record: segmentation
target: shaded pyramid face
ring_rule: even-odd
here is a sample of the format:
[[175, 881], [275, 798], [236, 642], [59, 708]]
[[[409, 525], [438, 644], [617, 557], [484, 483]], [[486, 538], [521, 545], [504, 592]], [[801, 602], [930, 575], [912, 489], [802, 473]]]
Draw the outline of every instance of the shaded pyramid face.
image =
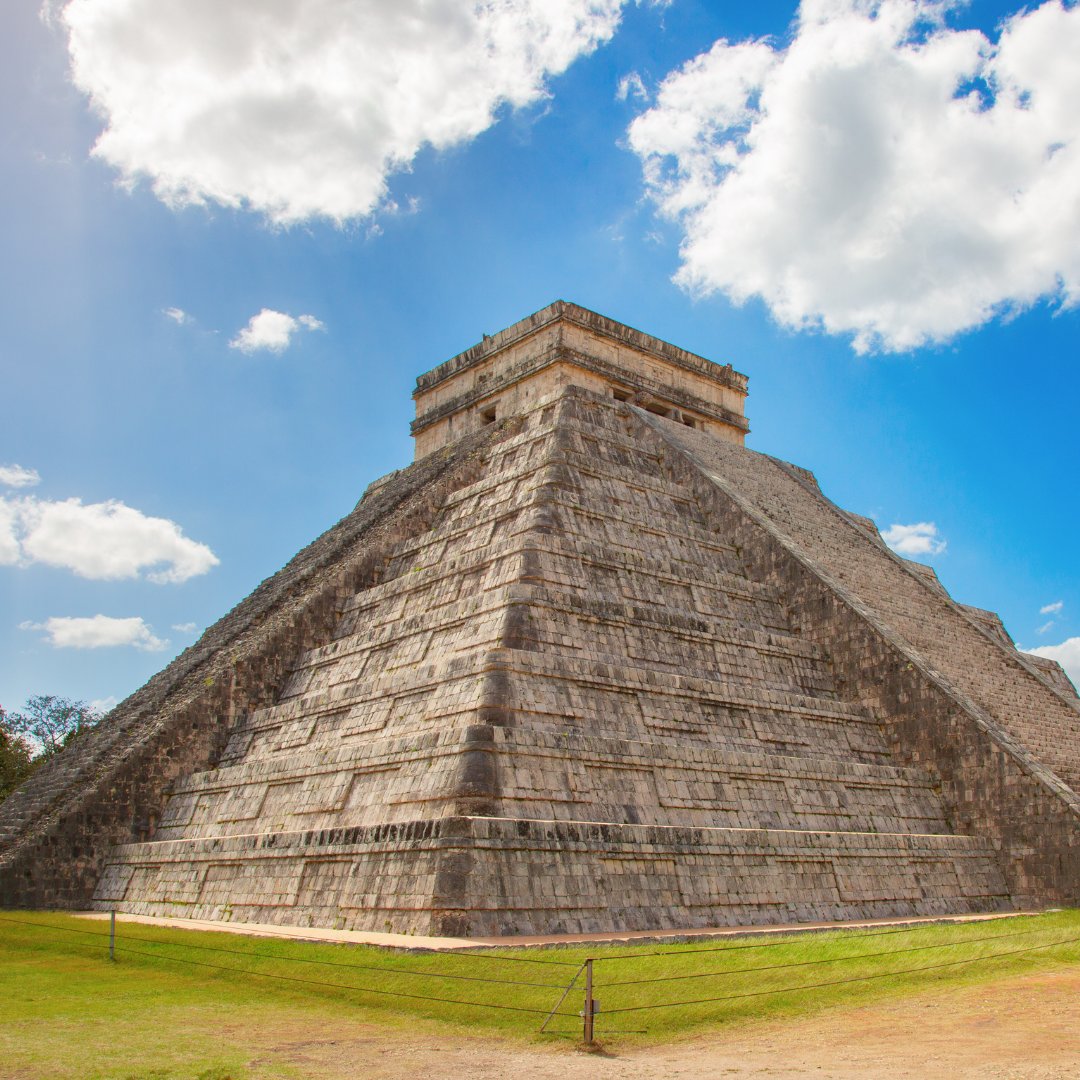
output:
[[[239, 719], [217, 764], [175, 781], [151, 841], [115, 847], [97, 886], [96, 903], [137, 913], [364, 929], [485, 935], [683, 927], [991, 910], [1009, 906], [1021, 890], [1001, 860], [999, 823], [976, 821], [935, 766], [896, 749], [895, 730], [912, 721], [853, 670], [874, 659], [868, 654], [836, 663], [836, 634], [805, 586], [784, 578], [808, 573], [800, 558], [823, 537], [844, 570], [857, 562], [841, 541], [874, 563], [874, 540], [814, 516], [838, 512], [795, 474], [766, 458], [573, 386], [548, 396], [487, 441], [476, 476], [447, 495], [434, 518], [390, 548], [377, 576], [343, 604], [330, 640], [297, 656], [275, 702]], [[782, 545], [765, 518], [786, 506], [807, 531]], [[1061, 700], [1062, 722], [1080, 713]]]

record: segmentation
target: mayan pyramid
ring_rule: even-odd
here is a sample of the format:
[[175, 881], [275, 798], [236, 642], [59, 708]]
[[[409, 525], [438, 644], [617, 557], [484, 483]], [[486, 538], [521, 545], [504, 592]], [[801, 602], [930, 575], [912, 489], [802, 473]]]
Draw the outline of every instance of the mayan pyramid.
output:
[[583, 932], [973, 912], [1080, 902], [1080, 700], [1059, 666], [1018, 652], [994, 614], [953, 602], [930, 569], [896, 557], [869, 522], [830, 503], [808, 471], [744, 448], [746, 376], [578, 307], [559, 301], [419, 377], [415, 463], [374, 483], [350, 513], [0, 807], [0, 903], [6, 906], [92, 907], [163, 916], [459, 935]]

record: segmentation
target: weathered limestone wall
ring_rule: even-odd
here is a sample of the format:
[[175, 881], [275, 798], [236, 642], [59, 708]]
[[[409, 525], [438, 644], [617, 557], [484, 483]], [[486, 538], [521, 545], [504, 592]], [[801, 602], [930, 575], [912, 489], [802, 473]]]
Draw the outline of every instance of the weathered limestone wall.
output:
[[108, 852], [115, 843], [152, 836], [171, 782], [218, 761], [231, 730], [252, 712], [272, 703], [298, 652], [327, 640], [344, 604], [364, 583], [377, 579], [394, 544], [423, 527], [453, 488], [473, 476], [486, 447], [504, 434], [492, 431], [410, 467], [366, 497], [350, 515], [304, 550], [142, 688], [111, 711], [100, 726], [68, 747], [0, 805], [0, 906], [76, 907], [88, 904]]
[[267, 836], [260, 835], [120, 847], [98, 893], [99, 902], [134, 913], [269, 923], [470, 936], [712, 926], [996, 910], [1008, 903], [992, 852], [975, 838], [933, 835], [901, 836], [774, 830], [682, 829], [657, 826], [450, 816], [432, 821]]
[[1010, 892], [1020, 906], [1080, 902], [1080, 801], [1064, 779], [1076, 777], [1080, 709], [1032, 672], [1023, 659], [967, 618], [949, 598], [906, 569], [902, 561], [868, 538], [798, 473], [773, 460], [744, 450], [729, 455], [722, 444], [700, 439], [662, 420], [638, 414], [724, 498], [712, 500], [726, 531], [746, 554], [760, 580], [772, 583], [789, 601], [807, 636], [827, 649], [846, 696], [869, 707], [882, 719], [898, 760], [926, 768], [938, 778], [947, 808], [959, 832], [987, 838], [1000, 848]]

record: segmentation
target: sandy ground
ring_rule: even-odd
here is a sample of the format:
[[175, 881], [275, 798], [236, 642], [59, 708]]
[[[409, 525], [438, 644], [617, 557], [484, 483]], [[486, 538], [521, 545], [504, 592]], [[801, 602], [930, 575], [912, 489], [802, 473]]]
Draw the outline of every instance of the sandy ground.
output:
[[[410, 949], [429, 949], [441, 951], [474, 950], [480, 947], [521, 947], [580, 944], [584, 943], [633, 944], [690, 939], [719, 940], [736, 936], [767, 936], [780, 934], [895, 926], [912, 926], [1022, 918], [1039, 914], [1033, 911], [859, 920], [853, 921], [800, 923], [670, 930], [630, 931], [602, 934], [578, 934], [459, 938], [422, 936], [283, 925], [154, 917], [123, 913], [117, 916], [117, 926], [121, 928], [126, 922], [185, 929], [316, 942], [333, 942]], [[78, 911], [71, 913], [78, 917], [101, 921], [109, 919], [107, 912]]]
[[896, 1003], [881, 1003], [853, 1009], [836, 1009], [810, 1019], [749, 1025], [658, 1047], [611, 1046], [603, 1053], [584, 1054], [563, 1041], [535, 1049], [496, 1040], [390, 1034], [364, 1025], [352, 1030], [279, 1032], [259, 1039], [249, 1066], [257, 1076], [264, 1066], [290, 1066], [304, 1076], [321, 1080], [413, 1078], [436, 1080], [550, 1080], [648, 1078], [822, 1078], [848, 1079], [872, 1077], [966, 1080], [1058, 1080], [1080, 1078], [1080, 970], [1008, 978], [978, 987], [931, 992]]

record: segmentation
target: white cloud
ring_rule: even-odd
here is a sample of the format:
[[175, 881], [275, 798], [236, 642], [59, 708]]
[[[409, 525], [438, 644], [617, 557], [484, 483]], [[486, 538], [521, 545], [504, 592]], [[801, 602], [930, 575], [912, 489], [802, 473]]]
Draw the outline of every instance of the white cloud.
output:
[[939, 538], [936, 525], [931, 522], [922, 522], [908, 525], [894, 524], [880, 533], [882, 538], [891, 549], [904, 556], [915, 556], [920, 555], [931, 556], [941, 554], [946, 550], [947, 542]]
[[1080, 687], [1080, 637], [1072, 637], [1057, 645], [1044, 646], [1023, 650], [1029, 653], [1057, 661], [1066, 671], [1074, 685]]
[[0, 498], [0, 565], [15, 565], [20, 561], [21, 553], [17, 532], [18, 524], [18, 517], [16, 506], [13, 502]]
[[625, 101], [630, 98], [642, 101], [647, 101], [650, 95], [639, 73], [632, 71], [620, 79], [617, 85], [616, 100]]
[[189, 622], [185, 623], [172, 625], [171, 629], [177, 632], [185, 634], [193, 634], [197, 629], [197, 624], [193, 622]]
[[182, 309], [175, 307], [170, 307], [162, 310], [162, 314], [179, 325], [183, 325], [191, 321], [191, 316]]
[[1047, 604], [1041, 607], [1039, 613], [1043, 615], [1056, 615], [1061, 613], [1064, 606], [1064, 602], [1060, 600], [1055, 602]]
[[109, 647], [130, 646], [142, 651], [155, 652], [167, 648], [168, 642], [156, 637], [141, 617], [116, 618], [98, 614], [92, 617], [51, 617], [43, 623], [26, 622], [19, 625], [21, 629], [43, 631], [49, 644], [57, 648], [91, 649]]
[[264, 349], [277, 353], [284, 351], [289, 345], [294, 334], [301, 328], [309, 330], [321, 330], [325, 328], [323, 323], [313, 316], [305, 314], [295, 318], [288, 314], [265, 308], [251, 318], [246, 327], [239, 331], [229, 346], [248, 354]]
[[134, 579], [143, 575], [153, 583], [180, 583], [209, 571], [220, 562], [208, 546], [185, 537], [179, 525], [165, 518], [149, 517], [119, 501], [85, 504], [78, 498], [54, 501], [26, 497], [8, 500], [0, 498], [0, 563], [27, 565], [37, 563], [69, 569], [81, 577], [98, 580]]
[[678, 283], [697, 294], [724, 293], [737, 304], [760, 297], [782, 325], [851, 336], [856, 351], [903, 350], [937, 342], [1047, 297], [1065, 307], [1080, 303], [1080, 111], [1080, 6], [1065, 8], [1055, 0], [1009, 19], [995, 44], [976, 31], [953, 31], [942, 24], [951, 0], [803, 0], [793, 38], [785, 49], [762, 40], [730, 44], [723, 39], [662, 81], [655, 107], [638, 117], [629, 129], [629, 143], [641, 158], [648, 189], [665, 215], [680, 222], [684, 232]]
[[103, 716], [112, 710], [118, 704], [118, 700], [115, 696], [111, 695], [105, 698], [92, 700], [90, 703], [91, 708], [98, 714]]
[[258, 210], [282, 225], [320, 216], [340, 222], [372, 213], [386, 197], [388, 174], [406, 170], [423, 145], [442, 149], [472, 139], [494, 123], [499, 106], [523, 107], [546, 97], [545, 80], [612, 37], [625, 0], [257, 0], [74, 0], [64, 8], [74, 80], [106, 122], [93, 152], [119, 170], [128, 183], [149, 177], [157, 196], [172, 207], [210, 203]]
[[19, 465], [0, 465], [0, 485], [19, 488], [34, 486], [40, 482], [40, 476], [36, 470], [25, 468]]
[[1046, 633], [1056, 625], [1055, 620], [1049, 620], [1038, 628], [1036, 632], [1040, 635], [1042, 635]]

